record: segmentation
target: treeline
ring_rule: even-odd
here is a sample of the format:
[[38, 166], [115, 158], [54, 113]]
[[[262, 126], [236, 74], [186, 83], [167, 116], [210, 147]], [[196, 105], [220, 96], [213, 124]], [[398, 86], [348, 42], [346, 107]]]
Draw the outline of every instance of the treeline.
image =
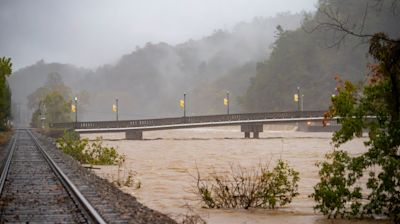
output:
[[11, 118], [11, 92], [7, 81], [7, 77], [11, 76], [12, 71], [12, 67], [11, 58], [1, 57], [0, 60], [0, 131], [4, 131], [8, 130], [11, 126], [10, 122]]
[[297, 87], [301, 87], [301, 95], [304, 95], [304, 110], [316, 110], [327, 109], [330, 102], [331, 95], [336, 94], [334, 77], [338, 75], [345, 79], [357, 82], [364, 81], [367, 70], [366, 64], [373, 60], [367, 56], [369, 45], [360, 38], [348, 36], [340, 42], [343, 34], [336, 30], [319, 29], [313, 30], [322, 23], [329, 21], [326, 14], [328, 9], [337, 14], [339, 18], [345, 21], [348, 27], [358, 23], [357, 32], [362, 29], [363, 33], [372, 33], [383, 32], [393, 37], [400, 37], [400, 27], [398, 23], [400, 19], [400, 14], [394, 12], [390, 1], [363, 0], [359, 1], [337, 0], [320, 0], [318, 4], [318, 11], [312, 15], [307, 15], [301, 28], [291, 31], [279, 29], [279, 38], [275, 41], [271, 55], [263, 61], [257, 64], [257, 76], [251, 79], [251, 83], [241, 102], [248, 111], [271, 111], [294, 110], [298, 108], [293, 99]]

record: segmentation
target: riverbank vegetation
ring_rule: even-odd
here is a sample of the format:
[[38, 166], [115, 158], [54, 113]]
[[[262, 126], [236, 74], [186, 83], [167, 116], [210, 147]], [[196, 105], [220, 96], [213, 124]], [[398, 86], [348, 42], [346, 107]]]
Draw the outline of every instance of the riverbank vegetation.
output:
[[274, 168], [270, 170], [268, 165], [259, 164], [256, 168], [246, 169], [241, 166], [231, 166], [231, 170], [227, 175], [223, 175], [215, 173], [211, 174], [205, 178], [202, 178], [199, 172], [197, 173], [195, 193], [199, 196], [206, 208], [242, 208], [246, 209], [253, 208], [268, 208], [273, 209], [279, 206], [289, 205], [294, 197], [298, 195], [298, 189], [299, 173], [289, 166], [287, 162], [279, 160]]
[[[315, 209], [330, 217], [343, 217], [350, 218], [383, 216], [389, 218], [395, 223], [400, 223], [400, 81], [400, 39], [394, 39], [383, 33], [377, 33], [370, 36], [370, 46], [369, 53], [377, 62], [368, 66], [370, 71], [367, 82], [362, 86], [337, 78], [338, 84], [338, 95], [332, 98], [332, 104], [326, 116], [327, 118], [340, 117], [341, 129], [335, 133], [332, 140], [336, 148], [334, 152], [327, 155], [328, 161], [320, 162], [320, 181], [314, 188], [314, 192], [311, 196], [317, 203]], [[367, 131], [369, 139], [365, 143], [368, 150], [360, 155], [351, 155], [347, 152], [338, 149], [338, 147], [354, 138], [363, 136], [363, 131]], [[368, 176], [366, 183], [361, 181], [362, 176]]]
[[86, 138], [80, 139], [79, 134], [73, 131], [65, 131], [63, 136], [56, 140], [58, 147], [65, 153], [71, 156], [75, 159], [84, 164], [99, 165], [114, 165], [118, 164], [122, 160], [124, 160], [124, 156], [117, 153], [116, 149], [114, 147], [110, 147], [104, 146], [101, 138], [97, 138], [91, 142]]
[[141, 181], [137, 177], [137, 172], [130, 170], [127, 171], [126, 167], [124, 167], [126, 159], [126, 155], [121, 155], [123, 156], [120, 156], [117, 162], [118, 167], [117, 170], [117, 175], [112, 175], [111, 178], [111, 182], [118, 187], [134, 187], [135, 190], [140, 189], [142, 185]]
[[103, 145], [102, 138], [99, 137], [92, 141], [86, 138], [81, 139], [78, 133], [73, 131], [65, 131], [63, 135], [56, 140], [59, 149], [60, 149], [65, 153], [71, 156], [78, 161], [83, 164], [90, 164], [91, 168], [94, 165], [117, 165], [117, 171], [116, 175], [112, 175], [106, 178], [113, 184], [117, 187], [134, 187], [136, 190], [141, 188], [142, 184], [139, 178], [137, 178], [137, 173], [131, 170], [125, 170], [124, 165], [126, 160], [126, 156], [119, 154], [114, 147], [108, 147]]

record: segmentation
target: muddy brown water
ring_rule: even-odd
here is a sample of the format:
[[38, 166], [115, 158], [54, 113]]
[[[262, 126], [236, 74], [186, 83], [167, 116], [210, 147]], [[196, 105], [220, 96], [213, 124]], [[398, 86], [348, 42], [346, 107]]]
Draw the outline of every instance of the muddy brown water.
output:
[[[127, 187], [121, 188], [126, 192], [133, 194], [141, 202], [151, 208], [167, 214], [174, 218], [179, 219], [179, 215], [187, 213], [189, 206], [208, 223], [219, 223], [223, 224], [240, 223], [311, 223], [319, 224], [332, 223], [388, 223], [387, 221], [377, 220], [328, 220], [320, 214], [313, 212], [314, 201], [308, 197], [313, 191], [313, 186], [318, 182], [318, 168], [314, 165], [318, 161], [323, 160], [326, 153], [332, 150], [331, 139], [332, 133], [317, 133], [297, 132], [293, 126], [266, 126], [260, 135], [260, 139], [244, 139], [238, 126], [226, 127], [187, 129], [144, 132], [144, 141], [124, 140], [124, 133], [118, 133], [102, 134], [105, 144], [116, 147], [119, 153], [126, 155], [127, 159], [119, 173], [120, 176], [126, 175], [130, 171], [134, 171], [137, 179], [141, 181], [141, 188]], [[300, 172], [299, 191], [300, 195], [296, 197], [290, 205], [275, 210], [257, 209], [207, 209], [203, 208], [196, 195], [192, 193], [195, 180], [192, 176], [196, 174], [196, 166], [203, 175], [216, 171], [221, 172], [230, 170], [231, 164], [238, 164], [249, 169], [260, 163], [272, 163], [280, 158], [287, 160], [291, 166]], [[365, 152], [364, 139], [355, 139], [341, 147], [353, 154]], [[118, 178], [117, 166], [100, 166], [95, 173], [111, 180]], [[94, 138], [100, 134], [87, 134], [82, 137]]]

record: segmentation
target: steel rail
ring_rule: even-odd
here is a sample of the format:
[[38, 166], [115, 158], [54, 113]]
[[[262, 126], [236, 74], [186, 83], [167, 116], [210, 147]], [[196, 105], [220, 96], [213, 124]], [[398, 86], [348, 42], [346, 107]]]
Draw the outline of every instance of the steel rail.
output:
[[11, 147], [7, 155], [6, 161], [4, 164], [1, 175], [0, 180], [0, 195], [2, 195], [3, 190], [5, 182], [7, 178], [9, 170], [11, 163], [12, 158], [14, 154], [16, 141], [16, 137], [12, 137], [11, 143], [10, 147]]
[[26, 129], [35, 144], [46, 160], [53, 171], [59, 179], [66, 189], [69, 194], [78, 202], [80, 207], [84, 209], [85, 214], [88, 216], [90, 222], [95, 223], [105, 224], [106, 223], [99, 213], [97, 211], [82, 194], [79, 190], [73, 183], [64, 173], [44, 149], [37, 139], [30, 130]]

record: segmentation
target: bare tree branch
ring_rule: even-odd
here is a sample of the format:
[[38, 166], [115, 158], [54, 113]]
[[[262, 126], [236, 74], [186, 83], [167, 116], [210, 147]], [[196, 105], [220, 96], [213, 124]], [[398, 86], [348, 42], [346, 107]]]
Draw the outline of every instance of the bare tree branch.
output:
[[[317, 12], [314, 18], [314, 26], [310, 26], [306, 27], [303, 23], [302, 29], [308, 33], [312, 33], [318, 30], [326, 33], [331, 36], [331, 43], [326, 44], [329, 49], [336, 46], [338, 47], [344, 42], [346, 38], [350, 36], [354, 37], [361, 38], [361, 43], [365, 43], [367, 39], [371, 39], [375, 33], [365, 33], [365, 29], [367, 21], [367, 18], [370, 8], [371, 10], [370, 1], [367, 1], [365, 7], [364, 14], [363, 12], [362, 17], [361, 24], [352, 21], [349, 15], [344, 15], [339, 12], [339, 9], [328, 6], [320, 7]], [[374, 0], [372, 7], [381, 10], [385, 1], [386, 0]], [[387, 36], [382, 36], [382, 41], [394, 43], [399, 43], [400, 41], [399, 39], [394, 39]], [[391, 0], [391, 6], [392, 10], [396, 10], [399, 0]]]

